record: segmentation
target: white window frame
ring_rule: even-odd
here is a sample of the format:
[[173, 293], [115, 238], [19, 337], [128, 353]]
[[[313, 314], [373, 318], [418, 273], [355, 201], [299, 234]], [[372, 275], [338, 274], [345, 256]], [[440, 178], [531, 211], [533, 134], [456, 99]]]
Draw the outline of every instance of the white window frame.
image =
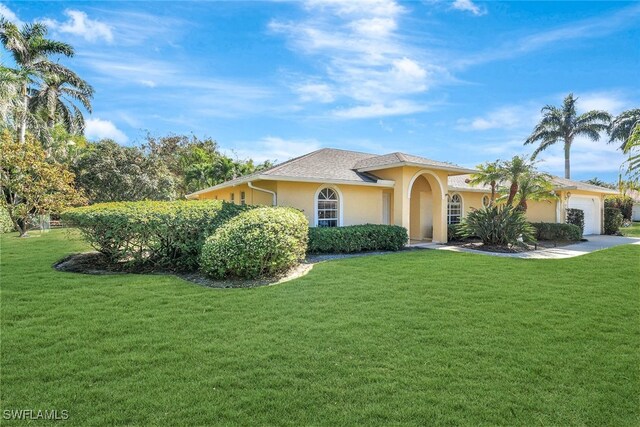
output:
[[[488, 207], [490, 204], [491, 203], [490, 196], [485, 194], [485, 195], [482, 196], [481, 202], [483, 207]], [[487, 202], [485, 204], [485, 200], [486, 198]]]
[[343, 224], [343, 211], [344, 213], [343, 204], [343, 195], [339, 188], [335, 186], [326, 185], [322, 185], [315, 191], [314, 202], [314, 226], [318, 227], [319, 219], [319, 210], [318, 208], [319, 196], [322, 190], [327, 189], [334, 191], [337, 197], [337, 222], [336, 226], [340, 228]]
[[240, 204], [242, 205], [246, 205], [246, 195], [245, 191], [241, 191], [240, 194]]
[[230, 194], [230, 202], [235, 204], [235, 193], [233, 192], [231, 193]]
[[[464, 206], [463, 197], [458, 193], [453, 193], [447, 197], [447, 224], [450, 225], [455, 224], [459, 224], [462, 220], [464, 216]], [[455, 196], [460, 198], [459, 209], [459, 215], [453, 215], [451, 211], [452, 201]], [[459, 216], [459, 221], [455, 223], [452, 223], [451, 220], [453, 216]]]

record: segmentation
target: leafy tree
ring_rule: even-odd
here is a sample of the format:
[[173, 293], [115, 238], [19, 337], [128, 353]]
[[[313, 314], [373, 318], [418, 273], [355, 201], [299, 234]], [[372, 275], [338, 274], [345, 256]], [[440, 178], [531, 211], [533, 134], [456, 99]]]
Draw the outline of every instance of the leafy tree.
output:
[[586, 183], [606, 188], [615, 189], [617, 188], [616, 185], [603, 181], [596, 177], [595, 177], [588, 180], [584, 181]]
[[528, 207], [527, 203], [529, 200], [540, 201], [545, 201], [557, 199], [557, 197], [554, 192], [554, 188], [551, 180], [551, 176], [545, 173], [541, 173], [536, 171], [531, 171], [521, 175], [518, 184], [518, 190], [515, 198], [514, 203], [520, 211], [526, 212]]
[[21, 101], [17, 123], [17, 130], [20, 142], [24, 144], [28, 122], [31, 121], [36, 128], [35, 117], [29, 114], [29, 85], [36, 80], [48, 75], [54, 75], [69, 79], [73, 73], [64, 66], [50, 60], [50, 55], [63, 55], [69, 57], [73, 56], [74, 52], [73, 48], [68, 44], [46, 38], [47, 28], [42, 23], [26, 24], [20, 29], [14, 24], [0, 17], [0, 39], [5, 49], [11, 53], [18, 68], [13, 73], [19, 80], [19, 94]]
[[608, 130], [611, 119], [610, 114], [604, 111], [592, 110], [578, 116], [576, 112], [576, 98], [570, 93], [564, 100], [561, 108], [549, 105], [542, 108], [541, 113], [544, 115], [524, 144], [541, 143], [533, 153], [532, 159], [536, 158], [539, 153], [559, 142], [564, 143], [565, 171], [565, 178], [570, 179], [570, 152], [572, 144], [576, 136], [584, 136], [594, 141], [598, 141], [600, 137], [600, 132]]
[[148, 155], [138, 147], [124, 147], [111, 140], [103, 140], [96, 143], [90, 143], [87, 148], [72, 165], [72, 169], [76, 174], [77, 186], [85, 192], [91, 202], [122, 201], [153, 200], [170, 200], [175, 198], [175, 177], [160, 159]]
[[15, 228], [19, 230], [21, 237], [27, 235], [29, 219], [31, 215], [47, 213], [58, 213], [66, 207], [87, 203], [82, 194], [74, 186], [74, 175], [64, 165], [47, 162], [40, 144], [31, 137], [27, 138], [24, 143], [18, 143], [6, 129], [0, 137], [0, 150], [2, 154], [0, 158], [0, 189], [3, 196], [0, 201], [1, 207], [6, 210]]
[[526, 157], [519, 156], [515, 156], [509, 161], [505, 161], [500, 163], [498, 168], [502, 177], [501, 181], [510, 183], [508, 190], [506, 193], [507, 197], [506, 204], [512, 206], [518, 193], [520, 181], [522, 177], [534, 173], [534, 168], [533, 163], [529, 161]]
[[491, 188], [491, 204], [495, 203], [497, 187], [499, 183], [503, 178], [503, 172], [500, 168], [500, 164], [499, 160], [494, 162], [487, 162], [477, 166], [478, 172], [471, 175], [471, 178], [468, 183], [473, 186], [480, 185], [489, 185]]

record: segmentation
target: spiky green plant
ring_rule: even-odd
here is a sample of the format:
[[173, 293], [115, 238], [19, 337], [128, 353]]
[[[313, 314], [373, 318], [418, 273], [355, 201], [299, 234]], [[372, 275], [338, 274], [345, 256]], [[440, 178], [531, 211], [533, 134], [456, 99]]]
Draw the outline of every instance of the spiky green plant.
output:
[[518, 245], [521, 240], [525, 242], [531, 242], [535, 241], [535, 230], [527, 220], [524, 213], [520, 210], [509, 205], [493, 205], [480, 209], [471, 211], [461, 223], [460, 230], [463, 236], [468, 237], [474, 236], [480, 238], [484, 245], [499, 246]]

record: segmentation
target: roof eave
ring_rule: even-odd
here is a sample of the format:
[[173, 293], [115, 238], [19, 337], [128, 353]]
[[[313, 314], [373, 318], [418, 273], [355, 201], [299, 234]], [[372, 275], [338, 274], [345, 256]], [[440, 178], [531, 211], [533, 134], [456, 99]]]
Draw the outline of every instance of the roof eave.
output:
[[366, 172], [384, 169], [407, 166], [412, 167], [419, 167], [427, 169], [443, 170], [449, 172], [455, 172], [450, 175], [460, 175], [472, 173], [476, 173], [476, 170], [453, 166], [443, 166], [429, 165], [420, 163], [408, 162], [397, 162], [395, 163], [359, 168], [355, 169], [359, 172]]

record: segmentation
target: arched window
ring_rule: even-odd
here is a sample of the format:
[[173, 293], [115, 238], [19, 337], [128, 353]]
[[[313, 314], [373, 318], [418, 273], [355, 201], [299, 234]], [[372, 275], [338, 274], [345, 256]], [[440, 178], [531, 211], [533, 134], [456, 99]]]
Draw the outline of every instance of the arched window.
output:
[[447, 224], [457, 224], [461, 222], [462, 214], [462, 197], [458, 194], [454, 194], [449, 197], [448, 203], [447, 216]]
[[490, 203], [490, 197], [488, 195], [484, 195], [482, 198], [482, 203], [483, 207], [488, 207]]
[[316, 215], [318, 227], [335, 227], [339, 226], [339, 201], [337, 192], [330, 188], [322, 188], [318, 194], [317, 198]]

